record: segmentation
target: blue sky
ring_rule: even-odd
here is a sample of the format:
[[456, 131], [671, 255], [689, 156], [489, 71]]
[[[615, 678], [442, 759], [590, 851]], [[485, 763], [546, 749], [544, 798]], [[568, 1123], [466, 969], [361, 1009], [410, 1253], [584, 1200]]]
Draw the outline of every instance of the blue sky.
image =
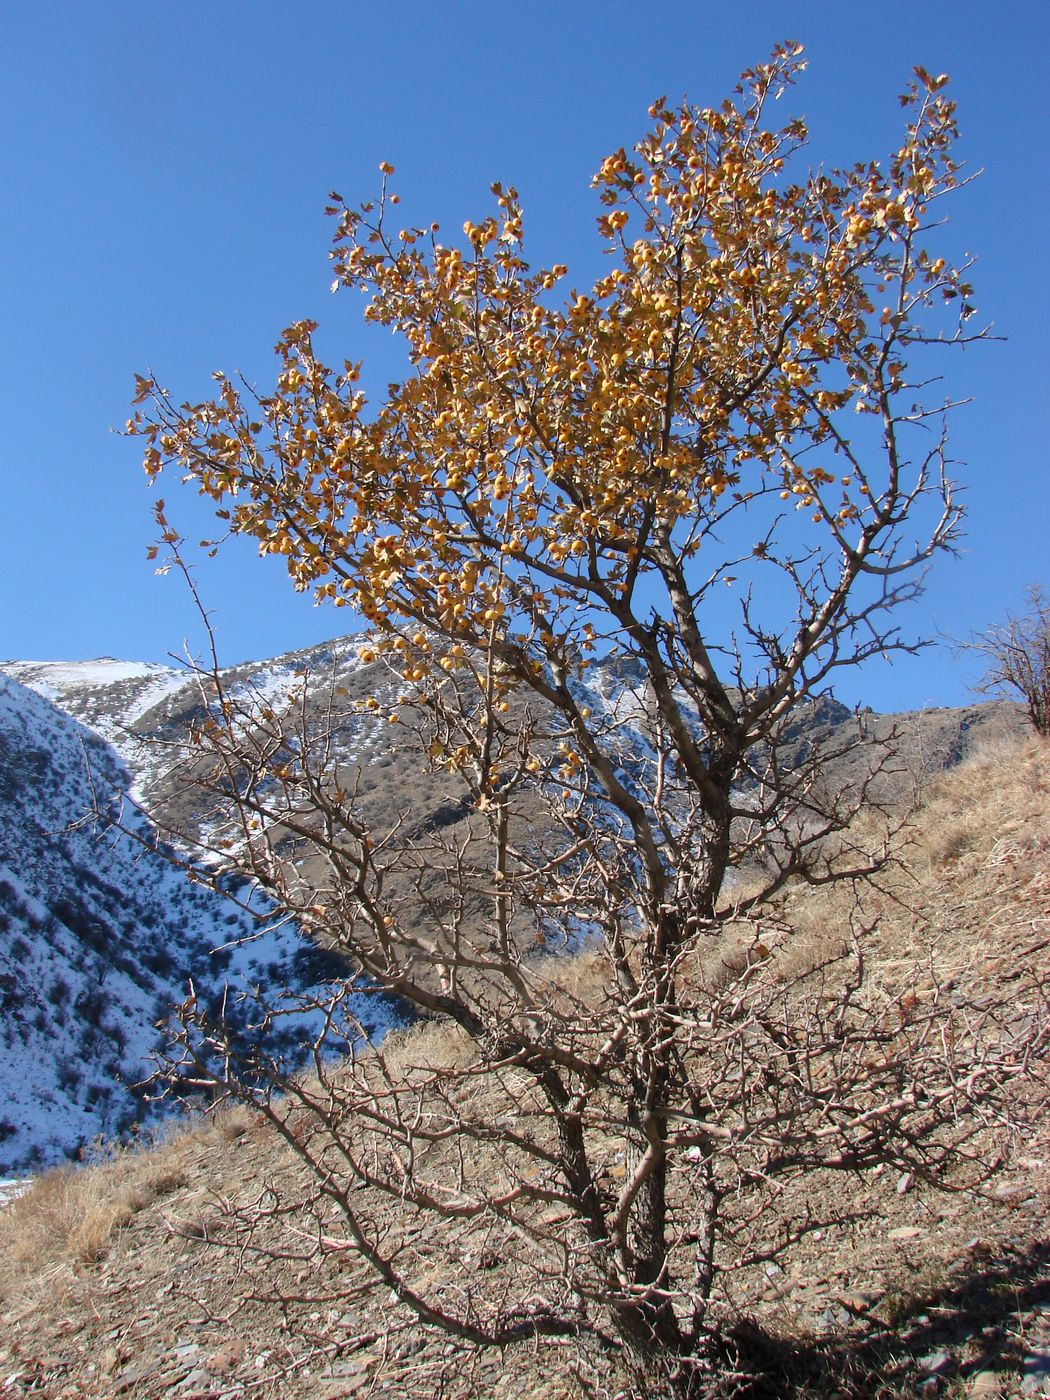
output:
[[[1048, 361], [1046, 80], [1050, 9], [1045, 3], [770, 3], [473, 3], [180, 0], [176, 3], [40, 2], [0, 6], [3, 124], [0, 295], [7, 346], [0, 383], [0, 469], [6, 526], [0, 560], [0, 657], [35, 659], [116, 656], [157, 661], [201, 640], [191, 603], [175, 577], [156, 577], [144, 554], [155, 533], [137, 446], [113, 433], [128, 415], [133, 373], [151, 367], [180, 398], [204, 397], [218, 367], [267, 383], [277, 331], [297, 316], [319, 319], [321, 353], [367, 358], [369, 383], [380, 387], [399, 370], [385, 336], [362, 332], [353, 298], [328, 294], [326, 191], [336, 188], [352, 201], [375, 192], [380, 159], [396, 164], [406, 223], [439, 220], [450, 230], [485, 212], [492, 180], [517, 184], [526, 208], [526, 253], [534, 262], [566, 261], [583, 282], [596, 270], [591, 175], [606, 153], [641, 136], [656, 95], [720, 101], [741, 71], [786, 36], [805, 42], [811, 69], [787, 102], [811, 120], [813, 160], [831, 164], [885, 155], [901, 130], [897, 99], [915, 63], [952, 74], [967, 162], [985, 174], [956, 200], [951, 237], [957, 250], [977, 253], [977, 305], [1006, 342], [969, 350], [950, 367], [952, 389], [975, 397], [957, 420], [954, 441], [970, 512], [964, 556], [940, 563], [923, 600], [903, 620], [912, 635], [964, 634], [1017, 605], [1025, 583], [1050, 578], [1043, 412]], [[352, 618], [293, 596], [277, 560], [258, 561], [247, 545], [200, 569], [224, 661], [269, 655], [345, 632]], [[965, 702], [973, 668], [940, 649], [911, 662], [877, 663], [838, 690], [884, 709]], [[210, 528], [202, 506], [168, 480], [162, 487], [176, 523], [195, 538]]]

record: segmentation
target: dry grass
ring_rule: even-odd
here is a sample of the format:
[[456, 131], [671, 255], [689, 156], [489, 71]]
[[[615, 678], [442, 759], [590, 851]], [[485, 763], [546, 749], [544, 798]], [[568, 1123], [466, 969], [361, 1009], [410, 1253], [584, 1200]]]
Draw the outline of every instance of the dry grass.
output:
[[[799, 932], [821, 941], [847, 930], [851, 913], [879, 928], [898, 954], [906, 952], [934, 917], [950, 907], [960, 912], [957, 932], [968, 942], [973, 932], [966, 910], [989, 914], [989, 903], [1038, 900], [1046, 895], [1046, 869], [1050, 852], [1050, 756], [1046, 742], [1034, 738], [1025, 742], [1008, 741], [984, 746], [977, 756], [931, 783], [924, 802], [903, 829], [894, 863], [869, 887], [856, 894], [850, 885], [833, 885], [817, 891], [795, 886], [782, 901], [782, 910]], [[952, 935], [951, 920], [946, 920], [945, 934]]]
[[994, 747], [933, 786], [923, 811], [924, 848], [930, 864], [926, 877], [937, 879], [943, 870], [954, 867], [954, 874], [983, 884], [989, 871], [1005, 869], [1022, 873], [1026, 862], [1034, 869], [1050, 849], [1050, 775], [1046, 742], [1035, 740], [1011, 750]]
[[106, 1161], [84, 1167], [58, 1166], [39, 1177], [27, 1192], [0, 1213], [0, 1299], [7, 1301], [45, 1286], [53, 1288], [74, 1278], [80, 1266], [104, 1259], [116, 1237], [140, 1212], [187, 1184], [186, 1172], [179, 1160], [185, 1149], [185, 1138], [201, 1134], [198, 1125], [170, 1133], [165, 1143], [141, 1149], [115, 1149]]

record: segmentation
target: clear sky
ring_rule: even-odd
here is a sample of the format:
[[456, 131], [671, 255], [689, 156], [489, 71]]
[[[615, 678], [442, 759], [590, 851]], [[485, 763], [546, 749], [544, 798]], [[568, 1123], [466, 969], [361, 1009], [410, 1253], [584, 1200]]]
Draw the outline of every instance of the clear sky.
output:
[[[133, 372], [150, 367], [181, 398], [204, 397], [217, 367], [268, 383], [276, 333], [295, 317], [319, 319], [321, 354], [368, 358], [372, 385], [399, 374], [386, 337], [362, 334], [355, 299], [329, 296], [327, 190], [337, 189], [353, 203], [376, 192], [380, 159], [396, 164], [407, 224], [439, 219], [448, 230], [487, 212], [491, 181], [517, 184], [526, 208], [526, 254], [534, 262], [566, 261], [583, 283], [594, 273], [596, 200], [588, 181], [605, 153], [641, 137], [655, 96], [715, 102], [782, 37], [805, 42], [811, 69], [786, 102], [811, 120], [813, 160], [835, 165], [887, 154], [901, 131], [898, 95], [916, 63], [952, 74], [967, 162], [985, 173], [954, 203], [954, 247], [976, 253], [977, 306], [1006, 343], [976, 347], [949, 364], [952, 388], [975, 399], [957, 418], [954, 441], [970, 512], [965, 554], [939, 564], [923, 600], [904, 620], [914, 636], [962, 635], [1017, 605], [1026, 582], [1050, 581], [1045, 433], [1048, 334], [1047, 55], [1050, 51], [1050, 7], [1042, 0], [888, 2], [679, 0], [521, 0], [515, 5], [469, 0], [327, 0], [88, 0], [0, 4], [3, 217], [0, 221], [0, 305], [6, 345], [0, 377], [0, 469], [4, 526], [0, 565], [0, 658], [77, 659], [106, 655], [160, 661], [201, 638], [188, 597], [175, 577], [156, 577], [144, 554], [155, 533], [137, 445], [114, 434], [128, 416]], [[270, 655], [346, 632], [353, 618], [293, 595], [278, 560], [258, 560], [247, 545], [200, 570], [224, 662]], [[965, 702], [974, 668], [938, 648], [917, 660], [873, 665], [838, 693], [885, 710]], [[170, 479], [162, 487], [176, 524], [196, 537], [210, 528], [202, 507]]]

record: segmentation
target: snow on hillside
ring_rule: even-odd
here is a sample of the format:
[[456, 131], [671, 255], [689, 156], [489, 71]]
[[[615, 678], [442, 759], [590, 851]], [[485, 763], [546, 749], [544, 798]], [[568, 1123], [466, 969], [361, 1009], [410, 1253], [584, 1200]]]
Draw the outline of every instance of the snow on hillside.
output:
[[[111, 1137], [158, 1112], [135, 1086], [148, 1075], [172, 1006], [184, 998], [191, 977], [199, 998], [217, 1006], [228, 984], [246, 1036], [252, 1008], [237, 995], [254, 986], [305, 993], [336, 969], [291, 926], [263, 926], [222, 896], [196, 883], [162, 855], [147, 820], [122, 798], [129, 776], [114, 749], [35, 692], [0, 674], [0, 1174], [61, 1161], [100, 1135]], [[321, 1019], [316, 1009], [283, 1017], [282, 1048], [291, 1064], [301, 1058]], [[362, 993], [360, 1018], [380, 1032], [394, 1017], [388, 1003]], [[170, 683], [162, 668], [126, 667], [119, 684], [145, 682], [153, 694]], [[102, 662], [103, 675], [114, 681], [113, 667], [127, 664]], [[77, 686], [86, 675], [77, 667]]]
[[13, 679], [60, 705], [117, 747], [130, 728], [142, 715], [187, 684], [187, 674], [181, 670], [150, 663], [120, 661], [111, 657], [84, 662], [5, 662], [0, 669]]
[[[121, 793], [133, 792], [185, 849], [211, 836], [228, 848], [223, 811], [177, 767], [207, 698], [192, 670], [102, 658], [91, 662], [10, 662], [0, 664], [0, 1174], [62, 1159], [99, 1134], [111, 1136], [156, 1112], [132, 1086], [144, 1077], [172, 1004], [183, 999], [190, 977], [201, 999], [217, 1004], [229, 982], [244, 1036], [250, 1036], [250, 1007], [237, 991], [257, 986], [269, 997], [283, 986], [304, 990], [343, 970], [289, 926], [266, 928], [163, 858], [146, 818], [125, 801], [120, 820], [138, 835], [137, 841], [112, 824]], [[223, 670], [225, 695], [250, 710], [293, 708], [305, 738], [331, 764], [357, 768], [361, 817], [377, 831], [406, 819], [424, 833], [434, 812], [458, 810], [441, 774], [421, 773], [398, 732], [372, 714], [368, 701], [392, 702], [400, 683], [380, 664], [362, 664], [359, 637], [347, 638]], [[651, 695], [636, 661], [611, 656], [573, 683], [578, 700], [591, 710], [594, 729], [616, 759], [618, 776], [643, 797], [657, 759], [651, 740]], [[960, 761], [986, 733], [1024, 722], [1016, 705], [892, 717], [868, 716], [859, 729], [894, 747], [908, 792], [916, 776]], [[827, 696], [800, 707], [784, 736], [786, 763], [813, 763], [825, 739], [860, 721]], [[318, 1014], [282, 1015], [282, 1052], [293, 1062]], [[865, 745], [831, 742], [846, 756], [837, 758], [836, 779], [846, 783], [867, 775]], [[397, 1016], [381, 996], [355, 997], [361, 1020], [379, 1032]], [[94, 804], [109, 813], [109, 822], [89, 819]]]
[[[200, 704], [200, 680], [189, 665], [179, 668], [105, 657], [83, 662], [0, 662], [0, 671], [62, 708], [113, 746], [131, 771], [133, 796], [146, 807], [180, 753], [179, 741], [185, 737], [188, 717]], [[342, 684], [364, 669], [358, 655], [361, 637], [350, 636], [272, 658], [225, 668], [219, 674], [230, 698], [251, 706], [282, 706], [307, 674], [313, 695]], [[343, 762], [369, 756], [383, 728], [365, 715], [342, 725], [340, 753]]]

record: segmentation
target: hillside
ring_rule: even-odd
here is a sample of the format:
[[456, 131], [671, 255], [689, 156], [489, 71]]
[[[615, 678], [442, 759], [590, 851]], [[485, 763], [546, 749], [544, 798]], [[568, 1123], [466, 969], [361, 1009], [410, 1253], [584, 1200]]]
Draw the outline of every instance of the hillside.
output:
[[[212, 816], [194, 794], [171, 776], [184, 756], [185, 736], [201, 707], [199, 683], [191, 670], [103, 658], [87, 662], [0, 662], [0, 671], [49, 699], [107, 741], [120, 753], [132, 776], [135, 796], [174, 830], [198, 834]], [[363, 796], [364, 815], [381, 823], [402, 806], [407, 782], [411, 784], [416, 818], [447, 799], [446, 785], [419, 771], [418, 757], [399, 744], [397, 734], [363, 707], [368, 698], [391, 699], [397, 687], [381, 666], [360, 661], [361, 636], [349, 636], [271, 658], [221, 669], [219, 678], [231, 699], [256, 706], [286, 703], [289, 692], [302, 693], [311, 719], [337, 712], [331, 735], [339, 762], [369, 773]], [[1004, 702], [952, 708], [932, 708], [891, 715], [867, 711], [858, 715], [830, 698], [800, 704], [791, 731], [799, 748], [853, 725], [874, 742], [893, 737], [899, 761], [893, 768], [900, 794], [910, 796], [925, 779], [966, 759], [991, 737], [1023, 734], [1026, 723], [1020, 706]], [[615, 663], [597, 663], [583, 685], [595, 713], [638, 726], [646, 707], [632, 672]], [[838, 775], [845, 781], [852, 775], [847, 762]]]
[[[769, 1394], [852, 1397], [1019, 1394], [1024, 1373], [1038, 1386], [1050, 1295], [1050, 1256], [1044, 1231], [1050, 1197], [1047, 1083], [1039, 1061], [1046, 1048], [1045, 979], [1050, 918], [1050, 781], [1045, 744], [1029, 741], [982, 754], [932, 784], [892, 872], [855, 907], [845, 890], [788, 889], [779, 908], [796, 962], [818, 961], [828, 944], [843, 936], [850, 917], [873, 928], [867, 961], [877, 984], [923, 999], [961, 988], [1020, 1033], [1041, 1025], [1028, 1076], [1016, 1081], [1010, 1125], [974, 1122], [975, 1143], [1003, 1157], [1001, 1171], [975, 1191], [941, 1194], [922, 1181], [873, 1170], [811, 1184], [813, 1208], [831, 1210], [835, 1222], [797, 1242], [771, 1263], [728, 1276], [732, 1307], [769, 1338], [771, 1365], [784, 1363], [783, 1344], [792, 1343], [792, 1360]], [[261, 1117], [237, 1109], [184, 1127], [153, 1150], [127, 1153], [94, 1168], [52, 1172], [0, 1216], [0, 1317], [5, 1395], [54, 1397], [167, 1396], [334, 1397], [383, 1393], [421, 1397], [568, 1397], [617, 1394], [616, 1362], [608, 1354], [555, 1341], [479, 1356], [444, 1335], [427, 1334], [342, 1250], [314, 1255], [312, 1193], [297, 1164]], [[405, 1241], [433, 1281], [495, 1297], [515, 1287], [513, 1254], [491, 1251], [486, 1227], [453, 1224]], [[455, 1037], [434, 1023], [399, 1035], [387, 1058], [406, 1067], [457, 1056]], [[399, 1227], [392, 1207], [360, 1186], [358, 1215], [387, 1233]], [[594, 954], [557, 965], [556, 977], [584, 984], [601, 971]], [[453, 1247], [468, 1275], [449, 1275], [447, 1259]], [[298, 1200], [298, 1210], [269, 1207]]]
[[[246, 1036], [253, 1015], [251, 999], [239, 1000], [255, 984], [308, 996], [319, 967], [315, 951], [291, 926], [269, 926], [245, 890], [238, 904], [203, 886], [166, 858], [147, 819], [124, 799], [131, 780], [118, 755], [102, 738], [31, 690], [0, 674], [0, 1103], [0, 1173], [22, 1171], [65, 1160], [101, 1136], [109, 1139], [172, 1108], [150, 1103], [144, 1088], [173, 1006], [185, 998], [191, 981], [201, 1003], [217, 1005], [229, 988], [228, 1009]], [[302, 1058], [320, 1021], [316, 1012], [305, 1008], [287, 1020], [280, 1036], [293, 1063]], [[134, 676], [155, 688], [156, 676]]]
[[[0, 671], [50, 700], [106, 740], [119, 752], [134, 780], [134, 793], [150, 811], [164, 807], [194, 830], [205, 818], [203, 813], [185, 808], [170, 781], [170, 769], [180, 761], [189, 725], [201, 713], [200, 681], [191, 669], [101, 658], [85, 662], [1, 662]], [[359, 638], [348, 637], [283, 655], [222, 669], [220, 678], [231, 699], [258, 706], [286, 703], [289, 692], [308, 679], [311, 704], [324, 707], [338, 687], [348, 719], [340, 731], [344, 757], [379, 766], [391, 744], [381, 725], [367, 715], [354, 717], [354, 702], [372, 693], [376, 686], [376, 670], [364, 667], [358, 658]]]
[[[197, 786], [187, 736], [203, 710], [200, 680], [189, 670], [103, 658], [90, 662], [10, 662], [0, 665], [5, 706], [0, 717], [1, 897], [10, 934], [2, 954], [7, 1053], [0, 1088], [0, 1171], [60, 1161], [100, 1135], [113, 1136], [155, 1112], [131, 1086], [145, 1077], [171, 1006], [185, 997], [189, 978], [203, 1001], [218, 1001], [224, 986], [307, 989], [324, 962], [287, 926], [260, 939], [251, 915], [220, 898], [156, 855], [157, 836], [121, 795], [128, 791], [152, 815], [166, 838], [217, 868], [230, 832], [207, 782]], [[318, 733], [357, 792], [356, 811], [373, 832], [400, 827], [403, 838], [423, 841], [435, 826], [459, 843], [470, 830], [469, 812], [454, 781], [440, 771], [420, 772], [417, 757], [367, 705], [392, 696], [394, 682], [381, 667], [361, 663], [358, 638], [350, 637], [221, 672], [226, 697], [256, 710], [302, 706], [304, 733]], [[911, 796], [938, 771], [957, 763], [994, 735], [1017, 732], [1022, 723], [1017, 706], [993, 705], [892, 716], [856, 715], [829, 698], [802, 705], [786, 738], [789, 762], [804, 762], [821, 744], [839, 754], [827, 767], [829, 781], [848, 784], [864, 767], [866, 742], [892, 740], [894, 760], [883, 780], [884, 796]], [[592, 711], [644, 748], [646, 700], [629, 668], [600, 662], [581, 683]], [[138, 839], [88, 817], [94, 806], [111, 804]], [[304, 1035], [293, 1017], [283, 1033], [290, 1054]], [[369, 1024], [388, 1024], [392, 1011], [381, 1003], [367, 1011]]]

